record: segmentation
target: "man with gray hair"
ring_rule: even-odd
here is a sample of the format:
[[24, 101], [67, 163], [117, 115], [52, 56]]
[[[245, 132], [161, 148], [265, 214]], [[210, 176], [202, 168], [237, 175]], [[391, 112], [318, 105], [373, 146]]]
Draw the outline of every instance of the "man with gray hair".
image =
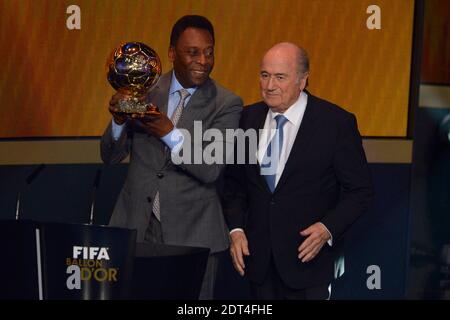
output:
[[250, 147], [246, 145], [247, 159], [257, 156], [257, 164], [248, 163], [232, 165], [227, 168], [223, 201], [224, 212], [230, 231], [231, 244], [230, 251], [234, 267], [242, 275], [246, 275], [250, 281], [253, 295], [257, 299], [325, 299], [329, 297], [328, 287], [333, 277], [334, 248], [348, 228], [368, 207], [373, 195], [371, 177], [354, 115], [331, 103], [314, 96], [305, 90], [309, 75], [309, 61], [305, 50], [291, 43], [279, 43], [267, 51], [262, 60], [260, 74], [260, 87], [263, 101], [244, 108], [240, 124], [241, 129], [261, 129], [256, 155], [249, 153]]

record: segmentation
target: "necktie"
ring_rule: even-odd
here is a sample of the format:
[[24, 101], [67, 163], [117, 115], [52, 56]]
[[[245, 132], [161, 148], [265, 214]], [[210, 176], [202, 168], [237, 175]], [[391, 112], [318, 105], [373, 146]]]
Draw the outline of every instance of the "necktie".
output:
[[180, 95], [180, 100], [178, 103], [178, 104], [171, 117], [171, 121], [175, 127], [180, 118], [183, 110], [186, 99], [190, 96], [190, 93], [184, 88], [177, 91]]
[[[183, 110], [186, 99], [190, 96], [190, 93], [184, 88], [177, 91], [180, 95], [180, 99], [176, 108], [173, 113], [171, 117], [171, 121], [175, 127], [180, 118]], [[160, 221], [160, 206], [159, 195], [159, 191], [157, 191], [154, 200], [152, 210], [157, 219]]]
[[276, 177], [278, 165], [281, 153], [283, 142], [283, 128], [285, 124], [288, 120], [284, 115], [278, 115], [275, 117], [276, 123], [276, 130], [275, 134], [270, 142], [268, 146], [261, 165], [261, 173], [264, 177], [271, 192], [273, 192], [275, 188]]

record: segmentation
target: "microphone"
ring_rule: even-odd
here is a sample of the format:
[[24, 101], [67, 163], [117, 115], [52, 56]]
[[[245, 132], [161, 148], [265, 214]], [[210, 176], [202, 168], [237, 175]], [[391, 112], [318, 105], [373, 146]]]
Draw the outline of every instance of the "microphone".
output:
[[96, 174], [93, 185], [91, 196], [91, 204], [89, 220], [89, 224], [91, 225], [93, 224], [94, 216], [95, 203], [96, 199], [96, 194], [97, 188], [98, 188], [100, 183], [102, 170], [101, 169], [97, 169]]
[[[25, 181], [26, 183], [25, 187], [29, 186], [38, 176], [46, 166], [45, 164], [40, 164], [37, 168], [33, 170], [31, 174], [27, 177]], [[15, 220], [19, 220], [20, 216], [21, 196], [22, 192], [20, 189], [17, 196], [16, 206], [15, 219]]]

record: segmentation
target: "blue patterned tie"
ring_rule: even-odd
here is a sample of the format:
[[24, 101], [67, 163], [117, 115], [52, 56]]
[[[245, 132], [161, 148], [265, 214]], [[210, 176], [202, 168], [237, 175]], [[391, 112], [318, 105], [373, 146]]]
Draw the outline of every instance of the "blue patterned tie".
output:
[[284, 115], [277, 115], [275, 118], [277, 126], [275, 134], [270, 142], [268, 146], [262, 162], [261, 169], [261, 173], [264, 177], [270, 190], [273, 194], [275, 187], [277, 169], [279, 160], [281, 153], [283, 142], [283, 128], [285, 124], [288, 120]]

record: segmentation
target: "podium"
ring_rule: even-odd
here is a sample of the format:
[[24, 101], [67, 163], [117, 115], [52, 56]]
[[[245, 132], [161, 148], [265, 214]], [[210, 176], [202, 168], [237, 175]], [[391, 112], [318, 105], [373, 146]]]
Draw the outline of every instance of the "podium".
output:
[[0, 300], [9, 299], [20, 299], [31, 300], [39, 298], [39, 280], [37, 248], [36, 236], [37, 224], [31, 221], [0, 221], [0, 242], [3, 247], [1, 251], [0, 273], [2, 276], [2, 280], [0, 284]]
[[136, 249], [136, 257], [134, 263], [132, 299], [139, 300], [194, 300], [198, 299], [205, 271], [210, 250], [206, 248], [164, 245], [160, 244], [146, 244], [138, 243]]
[[136, 244], [136, 230], [96, 225], [60, 223], [47, 223], [23, 220], [0, 220], [0, 240], [3, 245], [0, 272], [3, 276], [3, 280], [0, 284], [0, 299], [53, 300], [57, 299], [68, 300], [164, 299], [198, 299], [210, 249], [156, 244]]
[[0, 265], [0, 272], [6, 279], [0, 286], [0, 299], [37, 299], [41, 300], [54, 299], [75, 300], [106, 299], [125, 299], [130, 297], [132, 273], [136, 239], [136, 230], [81, 224], [43, 223], [23, 220], [15, 221], [0, 221], [0, 242], [7, 245], [1, 251], [5, 259]]
[[41, 225], [41, 235], [43, 271], [44, 299], [81, 299], [85, 300], [98, 299], [106, 300], [117, 299], [127, 299], [130, 295], [134, 256], [136, 241], [136, 230], [91, 225], [75, 224], [47, 223]]

